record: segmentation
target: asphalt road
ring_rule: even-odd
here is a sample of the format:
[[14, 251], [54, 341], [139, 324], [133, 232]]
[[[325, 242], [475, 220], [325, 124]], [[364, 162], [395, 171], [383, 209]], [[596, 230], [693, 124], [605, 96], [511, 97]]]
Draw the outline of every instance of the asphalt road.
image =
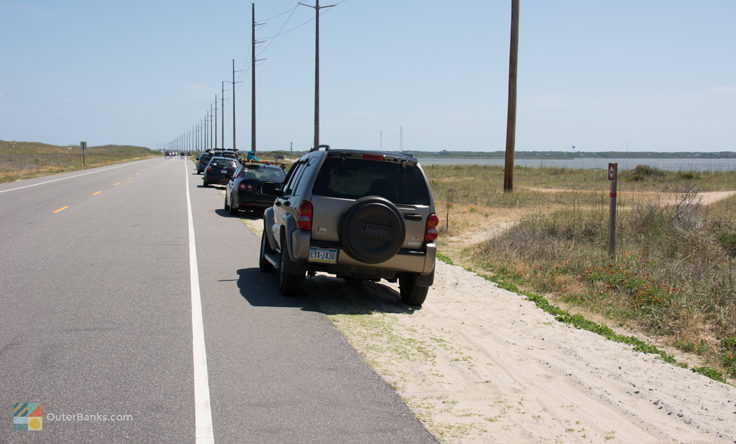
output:
[[[203, 187], [190, 161], [179, 159], [157, 159], [0, 185], [0, 401], [6, 413], [0, 416], [0, 442], [139, 442], [209, 442], [236, 443], [435, 442], [401, 400], [365, 363], [309, 299], [280, 297], [274, 276], [257, 270], [259, 241], [239, 220], [222, 211], [222, 193]], [[14, 431], [14, 403], [42, 402], [43, 418], [41, 431]], [[196, 237], [196, 258], [190, 261], [190, 237]], [[191, 203], [191, 231], [188, 199]]]

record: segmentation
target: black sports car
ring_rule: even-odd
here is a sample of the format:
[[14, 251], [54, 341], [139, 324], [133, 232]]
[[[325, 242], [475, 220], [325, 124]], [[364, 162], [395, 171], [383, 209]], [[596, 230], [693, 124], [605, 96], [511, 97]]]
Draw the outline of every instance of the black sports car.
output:
[[252, 209], [262, 209], [272, 206], [275, 199], [275, 195], [262, 193], [261, 186], [267, 182], [272, 182], [280, 185], [287, 174], [282, 167], [263, 163], [247, 163], [240, 166], [235, 172], [232, 178], [227, 185], [224, 208], [232, 214], [236, 214], [237, 212]]

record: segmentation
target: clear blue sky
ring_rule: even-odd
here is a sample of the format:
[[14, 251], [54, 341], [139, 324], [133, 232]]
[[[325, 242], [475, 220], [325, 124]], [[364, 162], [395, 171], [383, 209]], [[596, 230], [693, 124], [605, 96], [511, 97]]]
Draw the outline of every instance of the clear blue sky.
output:
[[[736, 0], [687, 1], [683, 0], [521, 0], [517, 150], [603, 150], [710, 151], [736, 150]], [[65, 144], [132, 144], [156, 147], [190, 130], [204, 115], [221, 88], [221, 81], [230, 79], [232, 57], [240, 70], [250, 65], [250, 2], [229, 0], [202, 1], [0, 0], [0, 139]], [[434, 0], [334, 0], [340, 4], [321, 15], [321, 142], [344, 148], [379, 148], [381, 131], [384, 149], [398, 149], [400, 126], [405, 150], [503, 150], [505, 145], [510, 0], [472, 0], [451, 2]], [[313, 21], [271, 40], [280, 30], [287, 31], [313, 18], [314, 11], [288, 0], [256, 1], [256, 19], [267, 23], [257, 29], [260, 57], [267, 59], [257, 65], [258, 149], [304, 149], [312, 144], [314, 32]], [[238, 148], [247, 149], [250, 139], [250, 70], [238, 74], [236, 103]], [[232, 144], [230, 92], [226, 104], [226, 142]]]

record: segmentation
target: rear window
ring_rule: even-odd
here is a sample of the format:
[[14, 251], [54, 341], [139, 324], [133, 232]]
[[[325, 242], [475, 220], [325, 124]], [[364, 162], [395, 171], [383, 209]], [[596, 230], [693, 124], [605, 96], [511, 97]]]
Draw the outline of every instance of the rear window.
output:
[[330, 197], [356, 199], [369, 195], [378, 195], [398, 204], [430, 205], [429, 191], [426, 182], [418, 166], [406, 164], [404, 168], [400, 163], [349, 158], [328, 157], [324, 162], [315, 182], [313, 194]]
[[210, 166], [216, 167], [229, 168], [236, 168], [237, 166], [237, 162], [232, 160], [219, 159], [215, 159], [210, 162]]
[[257, 165], [253, 165], [251, 166], [247, 166], [244, 171], [244, 178], [262, 181], [278, 182], [282, 182], [286, 175], [286, 172], [280, 168], [273, 168], [261, 167]]

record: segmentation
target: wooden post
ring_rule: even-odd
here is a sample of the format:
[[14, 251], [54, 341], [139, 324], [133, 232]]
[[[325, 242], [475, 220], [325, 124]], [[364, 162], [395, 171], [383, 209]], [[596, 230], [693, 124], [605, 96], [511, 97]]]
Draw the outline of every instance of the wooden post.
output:
[[617, 163], [609, 163], [608, 170], [608, 179], [611, 183], [610, 188], [609, 224], [608, 254], [611, 258], [615, 257], [616, 230], [617, 194]]
[[451, 195], [452, 189], [448, 189], [447, 199], [446, 206], [446, 223], [445, 232], [449, 234], [449, 217], [451, 201]]

